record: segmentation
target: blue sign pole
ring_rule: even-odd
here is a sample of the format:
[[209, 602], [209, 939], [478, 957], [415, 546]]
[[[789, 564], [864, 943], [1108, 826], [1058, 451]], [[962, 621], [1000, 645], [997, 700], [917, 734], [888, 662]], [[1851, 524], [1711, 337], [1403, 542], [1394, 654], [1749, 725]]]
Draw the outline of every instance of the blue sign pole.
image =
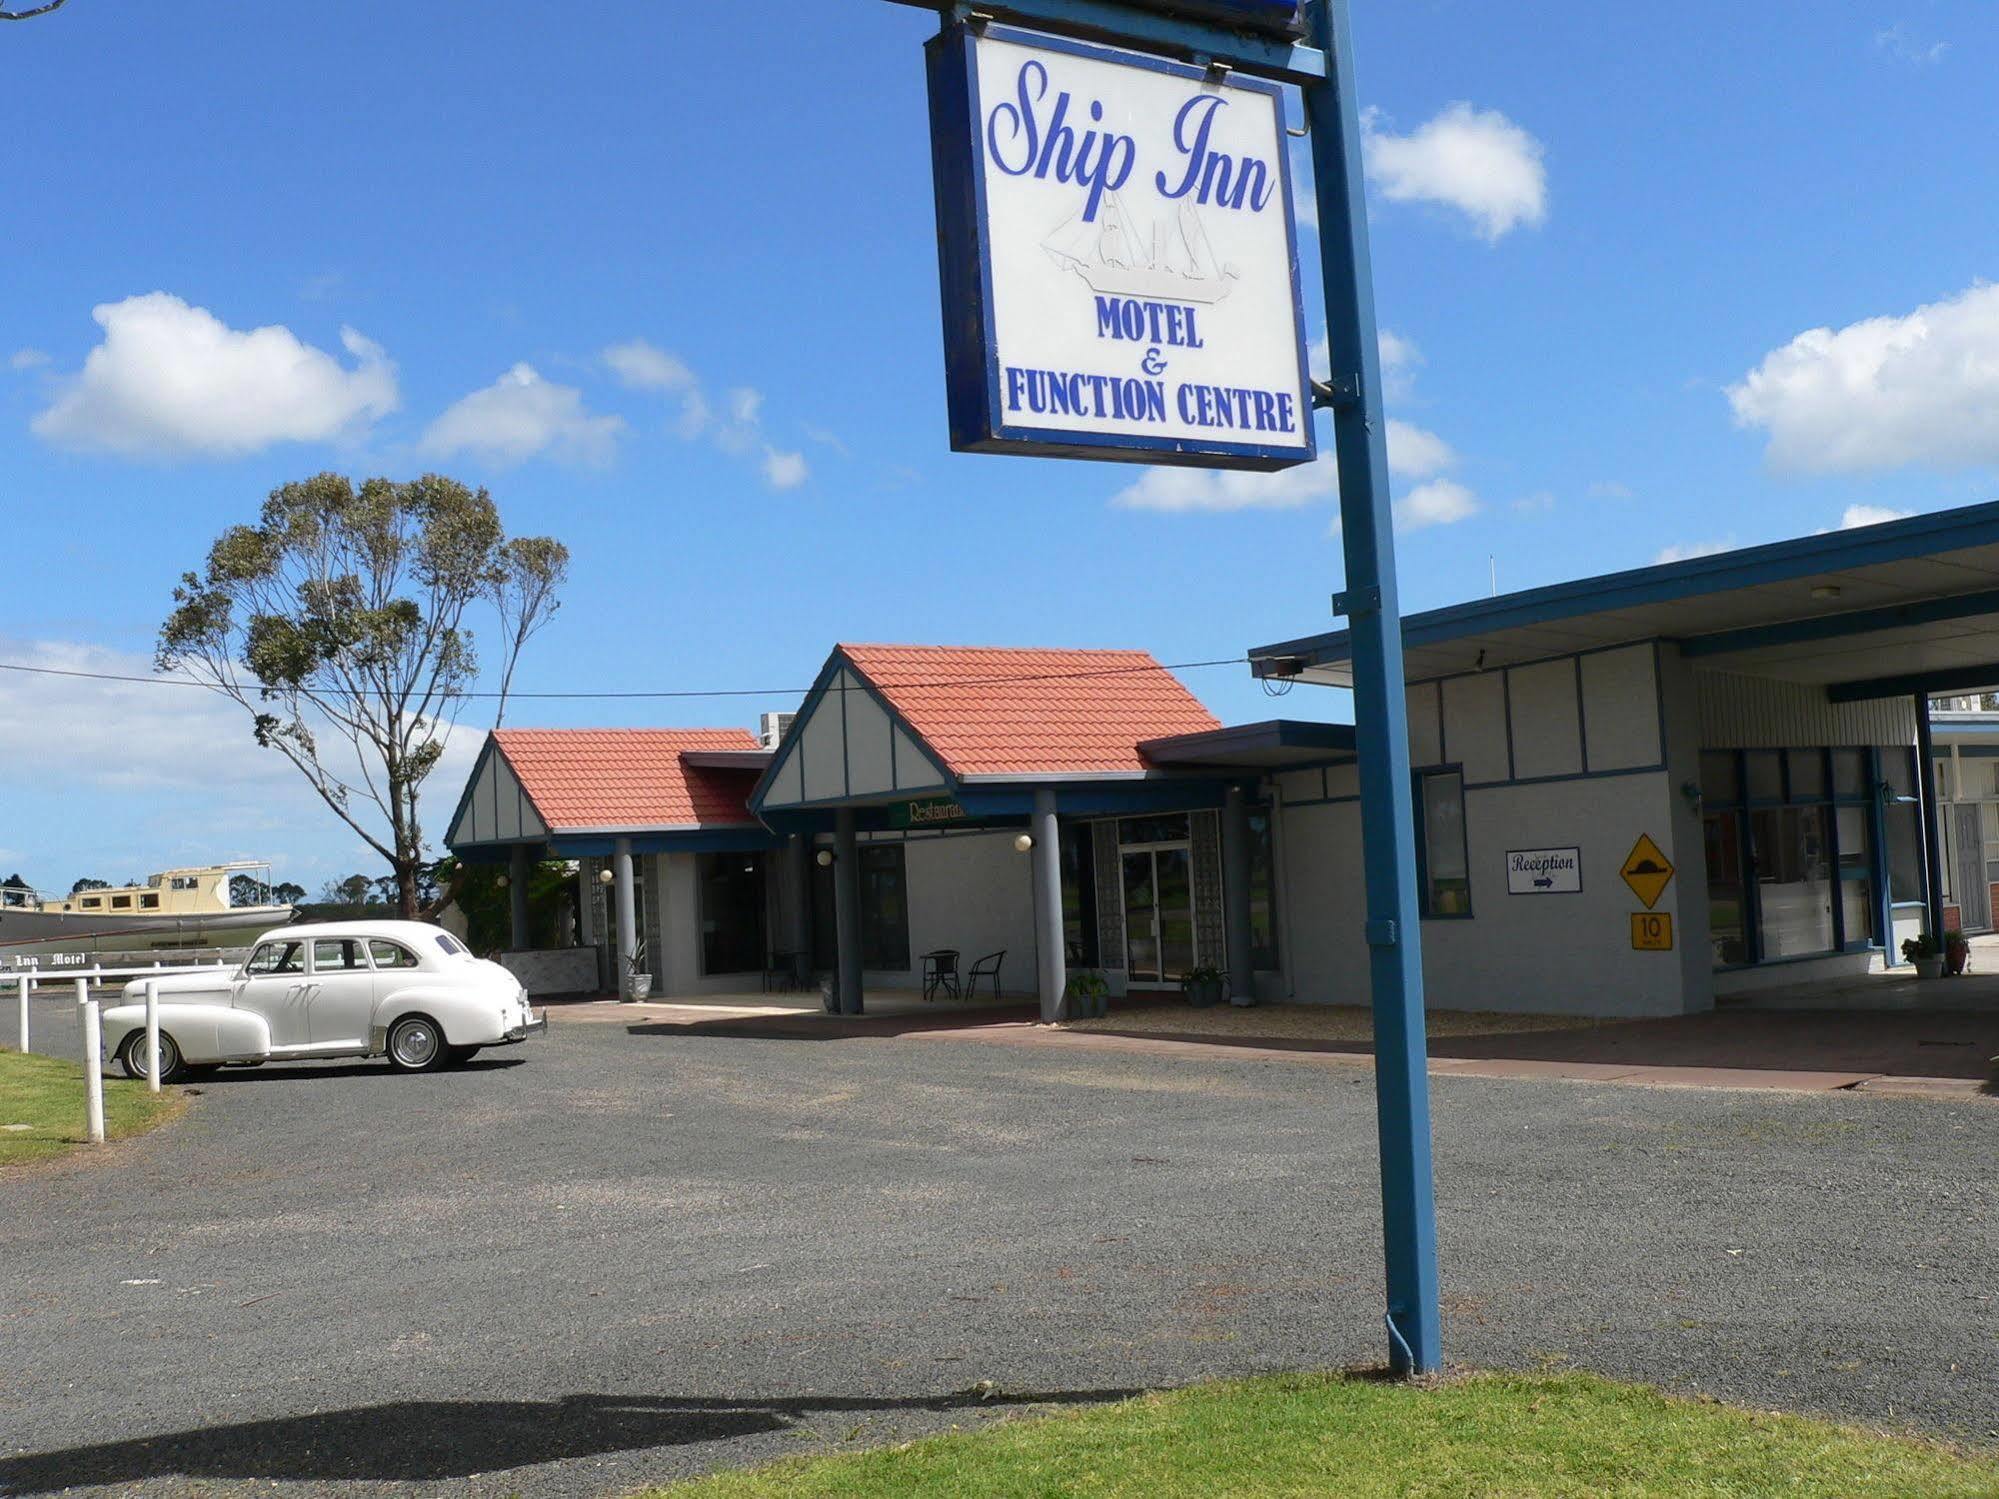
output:
[[1354, 703], [1362, 816], [1366, 926], [1376, 1051], [1376, 1086], [1391, 1368], [1402, 1374], [1436, 1372], [1442, 1361], [1420, 929], [1415, 876], [1413, 789], [1378, 348], [1351, 37], [1346, 0], [1318, 0], [1312, 7], [1312, 42], [1328, 61], [1326, 76], [1304, 88], [1315, 169], [1323, 285], [1330, 340], [1331, 383], [1347, 589], [1334, 606], [1348, 617], [1353, 647]]

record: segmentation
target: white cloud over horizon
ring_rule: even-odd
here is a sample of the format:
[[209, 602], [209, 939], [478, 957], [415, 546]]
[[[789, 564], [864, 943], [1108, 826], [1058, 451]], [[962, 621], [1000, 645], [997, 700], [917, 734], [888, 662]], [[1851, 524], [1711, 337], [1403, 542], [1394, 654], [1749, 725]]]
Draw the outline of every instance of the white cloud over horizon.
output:
[[622, 416], [591, 414], [579, 389], [546, 381], [530, 364], [518, 363], [492, 384], [463, 397], [438, 416], [425, 430], [418, 447], [428, 457], [446, 458], [465, 454], [496, 467], [513, 466], [545, 454], [559, 461], [597, 466], [610, 462], [626, 426]]
[[8, 367], [11, 371], [20, 372], [46, 366], [51, 362], [51, 356], [44, 351], [31, 347], [22, 347], [9, 356]]
[[1918, 307], [1907, 315], [1871, 317], [1840, 328], [1820, 327], [1799, 334], [1726, 389], [1737, 426], [1766, 433], [1765, 461], [1776, 472], [1796, 474], [1856, 473], [1914, 466], [1945, 471], [1999, 463], [1999, 285], [1980, 282], [1957, 296]]
[[1726, 540], [1669, 545], [1659, 550], [1653, 558], [1654, 565], [1665, 564], [1718, 554], [1733, 549], [1735, 543], [1732, 537]]
[[1382, 129], [1380, 111], [1369, 109], [1362, 114], [1363, 152], [1367, 174], [1386, 201], [1435, 203], [1463, 215], [1489, 244], [1522, 225], [1537, 226], [1546, 219], [1548, 190], [1543, 144], [1500, 112], [1457, 101], [1406, 136]]
[[[1225, 512], [1252, 509], [1290, 509], [1337, 497], [1339, 490], [1335, 451], [1328, 441], [1313, 462], [1270, 472], [1159, 466], [1144, 468], [1136, 479], [1112, 496], [1111, 504], [1117, 508], [1173, 512]], [[1457, 455], [1443, 439], [1416, 425], [1391, 418], [1387, 424], [1389, 472], [1399, 478], [1430, 479], [1458, 463]]]
[[1481, 506], [1472, 491], [1455, 481], [1440, 478], [1418, 486], [1393, 503], [1397, 530], [1406, 532], [1459, 522], [1479, 513]]
[[1916, 512], [1868, 504], [1853, 504], [1845, 507], [1837, 530], [1847, 530], [1909, 518]]
[[149, 460], [243, 456], [283, 442], [318, 442], [360, 433], [401, 404], [396, 371], [381, 347], [349, 326], [341, 330], [341, 344], [354, 363], [350, 367], [278, 324], [244, 331], [231, 328], [213, 313], [161, 291], [96, 306], [91, 315], [103, 330], [103, 340], [87, 355], [81, 372], [63, 381], [52, 404], [32, 420], [31, 430], [59, 446]]

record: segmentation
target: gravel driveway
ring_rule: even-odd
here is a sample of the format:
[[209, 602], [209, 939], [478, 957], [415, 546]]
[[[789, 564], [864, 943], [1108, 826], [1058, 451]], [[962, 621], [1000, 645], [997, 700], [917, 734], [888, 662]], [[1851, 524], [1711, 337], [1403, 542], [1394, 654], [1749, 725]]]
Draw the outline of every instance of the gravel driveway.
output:
[[[882, 1442], [992, 1414], [1249, 1371], [1376, 1361], [1383, 1345], [1371, 1082], [1365, 1070], [1290, 1059], [1188, 1059], [943, 1039], [749, 1040], [558, 1021], [548, 1038], [458, 1072], [406, 1079], [370, 1063], [231, 1072], [206, 1084], [183, 1123], [85, 1162], [0, 1177], [0, 1494], [111, 1484], [228, 1494], [259, 1478], [301, 1491], [593, 1494], [822, 1446]], [[1434, 1086], [1449, 1358], [1526, 1368], [1579, 1366], [1741, 1400], [1999, 1441], [1999, 1110], [1988, 1104], [1830, 1094], [1725, 1093], [1438, 1077]], [[68, 1047], [69, 1006], [37, 1001], [38, 1046]]]

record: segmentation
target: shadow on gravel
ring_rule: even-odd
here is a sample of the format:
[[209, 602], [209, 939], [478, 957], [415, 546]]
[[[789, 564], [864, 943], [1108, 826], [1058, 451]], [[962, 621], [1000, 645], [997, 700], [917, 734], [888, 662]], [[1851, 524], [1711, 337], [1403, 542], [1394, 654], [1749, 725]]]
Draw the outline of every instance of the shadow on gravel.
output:
[[750, 1400], [597, 1395], [574, 1395], [550, 1401], [413, 1401], [232, 1425], [0, 1459], [0, 1495], [42, 1494], [82, 1485], [136, 1483], [165, 1478], [408, 1482], [437, 1481], [612, 1452], [668, 1447], [782, 1430], [809, 1415], [1095, 1404], [1130, 1398], [1139, 1390], [1022, 1393], [974, 1390], [925, 1398]]
[[[284, 1065], [227, 1066], [196, 1081], [197, 1088], [249, 1083], [294, 1080], [386, 1076], [394, 1073], [387, 1063], [371, 1060], [334, 1065], [319, 1063]], [[418, 1076], [433, 1076], [508, 1070], [525, 1064], [530, 1059], [520, 1056], [475, 1058], [458, 1066], [445, 1069], [442, 1074], [423, 1074]]]

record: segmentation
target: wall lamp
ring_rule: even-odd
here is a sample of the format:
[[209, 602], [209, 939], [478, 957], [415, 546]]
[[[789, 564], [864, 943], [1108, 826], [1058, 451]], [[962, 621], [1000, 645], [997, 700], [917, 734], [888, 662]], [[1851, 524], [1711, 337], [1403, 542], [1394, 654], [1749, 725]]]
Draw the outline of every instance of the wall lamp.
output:
[[836, 854], [831, 849], [820, 849], [815, 856], [818, 867], [829, 868], [836, 862]]
[[1035, 847], [1035, 841], [1032, 835], [1028, 833], [1020, 833], [1014, 840], [1013, 845], [1016, 851], [1024, 854], [1029, 852]]
[[507, 888], [511, 883], [509, 874], [502, 873], [497, 876], [496, 883], [499, 888]]
[[600, 884], [608, 886], [615, 882], [615, 872], [609, 868], [605, 868], [598, 872], [597, 879]]

